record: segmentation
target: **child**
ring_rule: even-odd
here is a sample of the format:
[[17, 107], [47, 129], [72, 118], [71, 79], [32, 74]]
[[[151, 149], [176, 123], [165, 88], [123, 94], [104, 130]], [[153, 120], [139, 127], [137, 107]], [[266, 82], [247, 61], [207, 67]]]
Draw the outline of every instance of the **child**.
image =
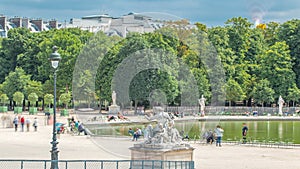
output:
[[221, 148], [221, 142], [224, 130], [222, 129], [220, 125], [217, 125], [215, 130], [215, 134], [217, 138], [216, 142], [216, 146], [218, 146], [218, 144]]

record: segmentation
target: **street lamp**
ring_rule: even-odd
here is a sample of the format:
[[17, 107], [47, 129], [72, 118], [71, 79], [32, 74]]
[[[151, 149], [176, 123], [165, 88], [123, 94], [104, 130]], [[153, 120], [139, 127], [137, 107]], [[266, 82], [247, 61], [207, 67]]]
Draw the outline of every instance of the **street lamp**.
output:
[[53, 47], [53, 54], [52, 52], [49, 58], [49, 61], [51, 61], [51, 64], [54, 69], [54, 96], [53, 113], [53, 131], [52, 140], [51, 145], [52, 143], [52, 148], [50, 152], [51, 152], [51, 169], [58, 169], [58, 151], [59, 153], [57, 146], [58, 143], [56, 133], [57, 135], [56, 128], [56, 73], [59, 62], [61, 59], [60, 55], [57, 51], [58, 47], [54, 46]]

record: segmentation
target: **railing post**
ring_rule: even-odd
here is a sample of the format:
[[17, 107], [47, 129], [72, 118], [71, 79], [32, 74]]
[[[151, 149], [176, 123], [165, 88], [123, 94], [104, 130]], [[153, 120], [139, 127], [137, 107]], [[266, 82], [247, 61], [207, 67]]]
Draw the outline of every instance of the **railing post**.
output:
[[44, 169], [48, 168], [47, 167], [47, 162], [48, 161], [44, 160]]
[[23, 169], [23, 160], [21, 160], [21, 169]]
[[119, 165], [117, 160], [116, 165], [116, 169], [118, 169], [118, 165]]
[[86, 169], [86, 160], [84, 160], [84, 169]]
[[65, 167], [66, 165], [66, 169], [68, 169], [68, 162], [66, 160], [65, 164], [66, 162]]
[[103, 161], [101, 161], [101, 169], [103, 169]]

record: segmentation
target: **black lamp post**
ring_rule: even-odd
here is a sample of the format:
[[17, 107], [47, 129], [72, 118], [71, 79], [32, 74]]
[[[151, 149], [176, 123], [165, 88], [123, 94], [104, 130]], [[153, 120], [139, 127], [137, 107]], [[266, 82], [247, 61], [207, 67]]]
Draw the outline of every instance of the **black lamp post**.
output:
[[58, 169], [58, 152], [59, 152], [57, 147], [58, 141], [57, 142], [56, 121], [56, 73], [59, 62], [61, 59], [60, 55], [57, 51], [58, 48], [55, 46], [51, 49], [53, 49], [53, 53], [50, 55], [49, 59], [51, 62], [51, 64], [54, 69], [54, 93], [53, 116], [53, 131], [52, 140], [51, 145], [52, 143], [52, 148], [50, 152], [51, 152], [51, 169]]

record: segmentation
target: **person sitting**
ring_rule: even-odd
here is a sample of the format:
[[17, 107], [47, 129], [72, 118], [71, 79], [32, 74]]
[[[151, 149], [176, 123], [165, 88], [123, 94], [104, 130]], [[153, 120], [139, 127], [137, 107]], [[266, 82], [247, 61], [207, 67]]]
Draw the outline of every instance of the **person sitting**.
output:
[[128, 118], [124, 116], [119, 112], [118, 111], [118, 116], [117, 114], [118, 119], [123, 120], [130, 120]]
[[87, 134], [86, 130], [82, 124], [81, 122], [78, 127], [78, 134], [79, 136], [81, 132], [84, 132], [84, 135], [88, 135]]
[[133, 140], [132, 141], [134, 141], [134, 140], [137, 141], [140, 135], [141, 137], [142, 133], [141, 129], [137, 128], [136, 131], [135, 133], [134, 131]]
[[207, 132], [207, 137], [206, 135], [207, 145], [208, 143], [211, 144], [214, 142], [214, 135], [212, 131], [210, 130], [208, 131]]
[[179, 117], [179, 112], [174, 112], [173, 115], [177, 117]]
[[134, 132], [132, 128], [129, 128], [128, 133], [131, 137], [132, 136], [134, 135]]
[[185, 140], [189, 140], [189, 138], [188, 134], [185, 135], [183, 130], [181, 131], [179, 132], [181, 133], [179, 133], [182, 138], [183, 142]]
[[116, 121], [116, 117], [111, 115], [112, 116], [107, 116], [108, 120], [109, 123], [112, 119], [113, 120]]

